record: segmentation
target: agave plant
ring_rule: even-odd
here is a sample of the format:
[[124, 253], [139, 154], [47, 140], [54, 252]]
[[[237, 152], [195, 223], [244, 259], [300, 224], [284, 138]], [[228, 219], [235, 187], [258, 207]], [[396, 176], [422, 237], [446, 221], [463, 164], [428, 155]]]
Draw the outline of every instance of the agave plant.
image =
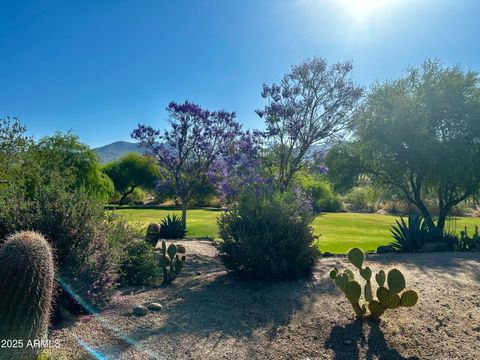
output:
[[393, 225], [391, 230], [390, 230], [394, 238], [394, 242], [390, 244], [395, 250], [403, 252], [418, 252], [425, 241], [428, 234], [428, 228], [426, 223], [422, 217], [414, 213], [410, 213], [408, 216], [408, 223], [402, 218], [396, 221], [397, 226]]
[[183, 225], [181, 218], [174, 214], [171, 218], [169, 214], [168, 216], [161, 221], [160, 234], [160, 238], [167, 239], [177, 239], [185, 237], [186, 230]]

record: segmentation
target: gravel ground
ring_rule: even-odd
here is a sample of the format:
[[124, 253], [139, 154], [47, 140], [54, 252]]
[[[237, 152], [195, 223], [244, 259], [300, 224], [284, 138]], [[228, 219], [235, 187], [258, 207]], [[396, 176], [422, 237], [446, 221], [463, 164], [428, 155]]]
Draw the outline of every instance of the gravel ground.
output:
[[[311, 279], [287, 282], [240, 281], [231, 278], [216, 257], [216, 250], [207, 241], [183, 241], [189, 256], [183, 273], [171, 286], [129, 290], [116, 294], [108, 308], [94, 317], [83, 317], [73, 325], [51, 333], [51, 339], [61, 341], [61, 348], [51, 350], [53, 359], [87, 359], [96, 357], [100, 359], [355, 359], [463, 359], [480, 359], [480, 253], [385, 254], [368, 256], [367, 262], [374, 269], [396, 267], [404, 271], [408, 286], [418, 291], [420, 298], [416, 308], [401, 308], [387, 312], [380, 323], [355, 321], [350, 305], [328, 277], [328, 271], [334, 266], [342, 266], [346, 259], [337, 257], [321, 259]], [[164, 306], [161, 312], [149, 312], [144, 318], [131, 315], [134, 305], [158, 302]]]

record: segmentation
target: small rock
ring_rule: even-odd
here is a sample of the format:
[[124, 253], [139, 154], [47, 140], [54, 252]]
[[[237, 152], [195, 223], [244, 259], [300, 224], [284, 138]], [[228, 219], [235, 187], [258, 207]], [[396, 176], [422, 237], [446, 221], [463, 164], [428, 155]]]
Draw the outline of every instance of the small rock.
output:
[[163, 307], [162, 306], [161, 304], [153, 302], [148, 305], [148, 309], [152, 311], [161, 311]]
[[202, 273], [198, 271], [196, 272], [196, 276], [200, 276]]
[[139, 305], [133, 309], [133, 314], [136, 316], [144, 316], [148, 313], [148, 309], [145, 306]]
[[177, 248], [177, 252], [181, 254], [185, 254], [186, 253], [186, 249], [184, 245], [180, 244], [176, 244]]
[[377, 254], [391, 253], [396, 251], [395, 250], [391, 245], [386, 245], [384, 246], [379, 246], [376, 251]]

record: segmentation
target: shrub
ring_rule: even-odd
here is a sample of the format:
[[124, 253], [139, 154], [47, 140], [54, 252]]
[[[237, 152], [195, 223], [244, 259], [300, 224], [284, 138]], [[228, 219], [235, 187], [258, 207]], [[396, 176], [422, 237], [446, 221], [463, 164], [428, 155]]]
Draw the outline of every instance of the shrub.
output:
[[[123, 233], [119, 231], [113, 236], [114, 224], [120, 220], [112, 218], [106, 218], [102, 205], [93, 199], [91, 195], [81, 189], [75, 190], [67, 189], [60, 177], [52, 177], [48, 183], [35, 184], [35, 191], [29, 194], [20, 189], [13, 186], [10, 190], [0, 193], [0, 218], [9, 223], [2, 223], [0, 237], [2, 238], [13, 231], [26, 230], [34, 230], [44, 234], [54, 250], [58, 271], [58, 278], [60, 286], [56, 302], [59, 306], [78, 311], [83, 307], [100, 307], [108, 301], [114, 289], [117, 282], [119, 270], [123, 255], [114, 241], [121, 241], [117, 235]], [[14, 201], [9, 197], [14, 195]]]
[[346, 194], [344, 198], [344, 202], [352, 209], [357, 211], [374, 212], [376, 209], [376, 205], [380, 198], [377, 190], [370, 186], [359, 186], [354, 188]]
[[326, 179], [319, 175], [299, 174], [297, 176], [297, 180], [302, 190], [310, 196], [313, 208], [315, 212], [339, 212], [342, 208], [342, 203], [340, 197], [334, 193], [330, 184]]
[[252, 278], [295, 279], [310, 273], [319, 253], [311, 225], [314, 216], [304, 198], [293, 193], [263, 192], [246, 191], [241, 195], [238, 203], [221, 215], [218, 221], [220, 237], [224, 240], [218, 245], [221, 259], [227, 268]]
[[171, 218], [169, 214], [168, 216], [161, 221], [160, 238], [167, 239], [177, 239], [184, 238], [186, 231], [182, 223], [182, 219], [174, 214]]
[[125, 286], [129, 286], [148, 285], [154, 283], [159, 276], [158, 260], [151, 245], [140, 239], [135, 239], [127, 244], [125, 248], [125, 258], [121, 267], [120, 285]]
[[392, 269], [386, 274], [384, 270], [381, 270], [374, 276], [378, 286], [376, 293], [378, 299], [373, 298], [373, 293], [371, 281], [372, 275], [372, 271], [370, 267], [363, 267], [365, 256], [363, 252], [357, 248], [353, 248], [347, 253], [347, 258], [357, 269], [360, 275], [366, 282], [363, 295], [364, 301], [362, 301], [362, 286], [355, 280], [353, 272], [348, 268], [342, 273], [335, 267], [330, 273], [330, 278], [334, 280], [337, 286], [343, 291], [353, 308], [357, 318], [364, 318], [367, 314], [367, 307], [370, 312], [370, 317], [378, 320], [383, 313], [388, 309], [395, 309], [401, 307], [412, 307], [417, 303], [418, 297], [417, 293], [412, 290], [405, 290], [405, 279], [402, 273], [396, 269]]
[[418, 252], [426, 241], [429, 234], [427, 225], [423, 218], [419, 215], [411, 212], [408, 216], [408, 224], [404, 221], [403, 216], [400, 221], [396, 220], [397, 226], [392, 226], [391, 232], [394, 238], [394, 242], [390, 244], [395, 250], [403, 252]]

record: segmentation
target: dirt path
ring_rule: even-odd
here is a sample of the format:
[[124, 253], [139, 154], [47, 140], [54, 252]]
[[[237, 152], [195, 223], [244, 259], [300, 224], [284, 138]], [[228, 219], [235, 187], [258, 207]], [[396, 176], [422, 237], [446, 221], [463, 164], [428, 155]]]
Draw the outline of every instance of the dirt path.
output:
[[[51, 338], [61, 340], [62, 347], [53, 351], [54, 358], [82, 359], [89, 358], [88, 352], [96, 351], [99, 359], [382, 359], [465, 359], [480, 359], [480, 253], [448, 253], [385, 255], [370, 255], [367, 260], [373, 270], [394, 266], [405, 271], [407, 285], [417, 290], [420, 296], [419, 304], [411, 309], [403, 308], [387, 312], [381, 324], [355, 321], [349, 304], [328, 277], [328, 270], [344, 262], [342, 258], [323, 259], [316, 268], [312, 279], [290, 282], [239, 281], [231, 278], [216, 257], [215, 249], [206, 241], [186, 241], [188, 260], [184, 273], [171, 286], [136, 290], [116, 295], [108, 308], [99, 315], [79, 321], [74, 325], [52, 334]], [[150, 313], [143, 317], [135, 317], [130, 314], [134, 305], [157, 301], [164, 306], [160, 313]]]

